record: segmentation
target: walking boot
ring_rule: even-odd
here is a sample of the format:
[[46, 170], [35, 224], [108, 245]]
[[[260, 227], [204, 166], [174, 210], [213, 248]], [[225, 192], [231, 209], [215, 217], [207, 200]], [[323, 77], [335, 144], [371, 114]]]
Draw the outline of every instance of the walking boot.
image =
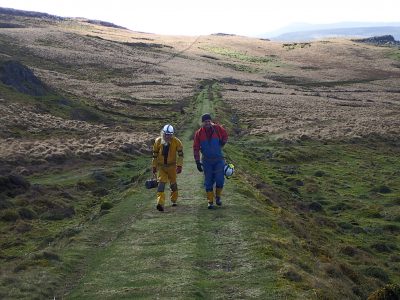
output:
[[221, 200], [221, 196], [223, 188], [216, 188], [216, 204], [219, 206], [223, 205], [222, 204]]

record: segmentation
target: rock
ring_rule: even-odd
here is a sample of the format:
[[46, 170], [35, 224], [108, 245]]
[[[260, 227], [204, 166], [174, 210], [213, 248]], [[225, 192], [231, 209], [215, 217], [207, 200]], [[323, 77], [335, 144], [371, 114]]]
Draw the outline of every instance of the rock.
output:
[[400, 42], [395, 40], [393, 36], [391, 35], [385, 35], [381, 36], [376, 36], [368, 38], [362, 39], [357, 39], [352, 41], [363, 43], [365, 43], [372, 44], [381, 46], [388, 45], [400, 45]]
[[34, 96], [42, 96], [46, 95], [49, 91], [47, 87], [39, 80], [29, 68], [23, 65], [17, 61], [5, 61], [0, 67], [0, 81], [3, 83], [12, 87], [16, 90], [22, 93], [27, 94]]

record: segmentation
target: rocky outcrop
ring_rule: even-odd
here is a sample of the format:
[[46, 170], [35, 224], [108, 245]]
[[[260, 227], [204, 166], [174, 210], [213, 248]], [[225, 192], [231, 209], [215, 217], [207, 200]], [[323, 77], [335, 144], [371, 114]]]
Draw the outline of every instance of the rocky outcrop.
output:
[[382, 36], [376, 36], [368, 38], [362, 39], [357, 39], [352, 41], [371, 44], [382, 46], [400, 46], [400, 42], [395, 40], [393, 36], [391, 35], [384, 35]]
[[0, 81], [5, 84], [11, 86], [16, 90], [22, 93], [28, 94], [34, 96], [41, 96], [46, 95], [49, 91], [47, 87], [39, 80], [29, 68], [17, 61], [7, 61], [0, 66]]

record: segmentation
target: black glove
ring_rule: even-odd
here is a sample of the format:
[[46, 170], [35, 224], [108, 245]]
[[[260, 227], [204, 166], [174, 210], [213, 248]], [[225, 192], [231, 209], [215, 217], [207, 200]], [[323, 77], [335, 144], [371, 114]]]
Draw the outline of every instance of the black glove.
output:
[[200, 161], [196, 161], [197, 168], [199, 172], [203, 172], [203, 169], [202, 165]]

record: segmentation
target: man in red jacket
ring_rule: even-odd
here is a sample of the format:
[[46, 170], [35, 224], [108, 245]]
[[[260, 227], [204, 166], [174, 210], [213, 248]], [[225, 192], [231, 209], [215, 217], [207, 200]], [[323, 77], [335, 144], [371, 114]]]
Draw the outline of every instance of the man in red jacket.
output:
[[[205, 188], [207, 193], [208, 207], [209, 209], [213, 209], [214, 195], [214, 184], [215, 186], [216, 205], [221, 206], [222, 204], [221, 199], [221, 195], [224, 184], [224, 169], [225, 161], [223, 157], [222, 148], [226, 143], [228, 139], [227, 131], [221, 126], [212, 122], [211, 114], [205, 113], [207, 114], [202, 115], [202, 127], [196, 131], [193, 144], [194, 158], [196, 162], [197, 168], [202, 173], [204, 169], [205, 181]], [[202, 154], [201, 162], [200, 159], [200, 150]]]

